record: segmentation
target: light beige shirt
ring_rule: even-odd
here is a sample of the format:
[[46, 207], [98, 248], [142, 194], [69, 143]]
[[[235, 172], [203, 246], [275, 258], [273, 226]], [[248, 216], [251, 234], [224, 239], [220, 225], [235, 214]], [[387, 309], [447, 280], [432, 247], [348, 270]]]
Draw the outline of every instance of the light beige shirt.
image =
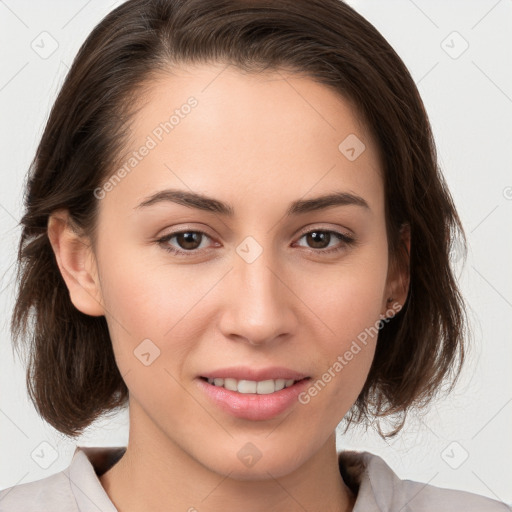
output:
[[[380, 456], [366, 452], [344, 451], [339, 453], [340, 472], [346, 484], [353, 490], [357, 497], [353, 512], [510, 512], [512, 508], [501, 502], [468, 492], [444, 489], [418, 482], [400, 479]], [[124, 453], [125, 447], [109, 447], [103, 448], [77, 447], [70, 464], [65, 470], [39, 480], [10, 487], [0, 492], [0, 512], [118, 512], [102, 486], [99, 477], [117, 462]]]

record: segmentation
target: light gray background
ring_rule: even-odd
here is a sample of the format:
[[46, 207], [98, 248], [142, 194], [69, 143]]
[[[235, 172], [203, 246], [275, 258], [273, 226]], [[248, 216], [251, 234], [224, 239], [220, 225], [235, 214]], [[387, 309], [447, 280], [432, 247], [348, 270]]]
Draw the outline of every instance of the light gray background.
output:
[[[470, 246], [466, 266], [457, 265], [462, 289], [470, 308], [474, 345], [460, 384], [449, 398], [434, 403], [426, 415], [411, 417], [404, 432], [393, 440], [383, 441], [372, 429], [339, 436], [339, 448], [367, 449], [382, 456], [401, 477], [474, 492], [512, 503], [512, 456], [512, 381], [510, 366], [512, 359], [512, 244], [510, 235], [512, 226], [512, 49], [510, 34], [512, 30], [512, 2], [508, 0], [453, 1], [440, 0], [350, 0], [351, 4], [381, 31], [407, 64], [420, 90], [431, 119], [442, 166], [466, 229]], [[69, 464], [75, 445], [125, 445], [128, 437], [126, 412], [108, 421], [99, 422], [77, 441], [69, 441], [40, 419], [27, 398], [23, 370], [19, 361], [13, 358], [8, 327], [13, 300], [13, 265], [19, 229], [24, 177], [40, 137], [51, 106], [73, 58], [84, 39], [104, 15], [121, 2], [0, 0], [1, 53], [0, 98], [1, 111], [0, 194], [0, 316], [1, 335], [0, 354], [0, 488], [39, 479], [61, 470]]]

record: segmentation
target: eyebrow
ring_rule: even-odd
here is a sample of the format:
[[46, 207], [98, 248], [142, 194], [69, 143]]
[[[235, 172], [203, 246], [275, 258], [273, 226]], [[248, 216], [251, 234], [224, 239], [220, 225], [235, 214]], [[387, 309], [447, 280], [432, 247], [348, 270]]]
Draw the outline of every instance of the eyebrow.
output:
[[[200, 194], [183, 190], [173, 189], [167, 189], [155, 193], [142, 201], [135, 209], [144, 208], [162, 202], [170, 202], [197, 209], [222, 215], [228, 217], [234, 217], [234, 208], [229, 204], [207, 196]], [[309, 199], [300, 199], [291, 203], [287, 209], [286, 216], [297, 215], [336, 206], [358, 206], [370, 210], [368, 203], [361, 196], [346, 192], [336, 192]]]

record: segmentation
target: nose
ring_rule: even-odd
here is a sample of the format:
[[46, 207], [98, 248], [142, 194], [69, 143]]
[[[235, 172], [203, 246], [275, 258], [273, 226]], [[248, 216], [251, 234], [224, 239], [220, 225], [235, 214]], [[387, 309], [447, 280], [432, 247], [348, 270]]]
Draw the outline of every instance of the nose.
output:
[[300, 302], [294, 294], [291, 286], [286, 282], [290, 280], [289, 273], [283, 271], [271, 256], [269, 251], [264, 251], [256, 260], [249, 263], [235, 253], [234, 258], [234, 269], [226, 276], [225, 289], [226, 296], [220, 322], [220, 328], [225, 337], [234, 340], [242, 340], [254, 346], [259, 346], [285, 339], [295, 332], [297, 327], [297, 307]]

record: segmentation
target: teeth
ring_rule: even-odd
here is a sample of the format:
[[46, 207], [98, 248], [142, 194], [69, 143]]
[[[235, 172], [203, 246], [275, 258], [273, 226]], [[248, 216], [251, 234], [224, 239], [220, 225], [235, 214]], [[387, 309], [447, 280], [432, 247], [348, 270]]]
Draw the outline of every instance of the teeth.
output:
[[[224, 387], [229, 390], [233, 391], [237, 391], [237, 384], [238, 386], [236, 379], [231, 378], [227, 378], [225, 379], [224, 380], [223, 387]], [[215, 383], [215, 385], [220, 385], [216, 383]], [[220, 384], [221, 386], [223, 385], [221, 384]], [[222, 380], [224, 379], [219, 379]]]
[[295, 381], [292, 379], [284, 380], [286, 379], [273, 379], [262, 381], [238, 380], [231, 378], [216, 378], [214, 379], [208, 378], [208, 383], [212, 384], [219, 387], [223, 387], [231, 391], [236, 391], [243, 394], [270, 394], [293, 385]]

